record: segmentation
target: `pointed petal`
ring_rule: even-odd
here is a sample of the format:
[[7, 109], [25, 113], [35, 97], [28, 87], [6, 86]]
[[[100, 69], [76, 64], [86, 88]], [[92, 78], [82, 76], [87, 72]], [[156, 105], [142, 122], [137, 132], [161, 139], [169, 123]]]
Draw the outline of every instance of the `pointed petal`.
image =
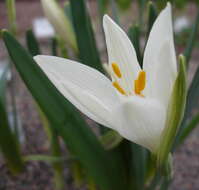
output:
[[171, 5], [168, 3], [167, 7], [161, 12], [154, 24], [150, 33], [148, 41], [146, 47], [144, 57], [144, 61], [143, 68], [146, 72], [147, 81], [146, 85], [145, 94], [148, 97], [153, 98], [157, 98], [167, 106], [169, 101], [174, 82], [177, 76], [177, 68], [175, 51], [173, 37], [172, 19], [171, 12]]
[[145, 147], [150, 150], [150, 151], [155, 152], [158, 146], [160, 141], [160, 137], [164, 127], [166, 115], [165, 107], [157, 101], [155, 99], [151, 99], [135, 96], [136, 97], [126, 99], [118, 108], [114, 114], [115, 114], [115, 119], [116, 117], [115, 123], [117, 131], [125, 138], [129, 140]]
[[40, 55], [33, 58], [36, 59], [35, 60], [44, 72], [61, 93], [73, 104], [81, 111], [89, 117], [95, 121], [99, 123], [108, 127], [111, 127], [111, 114], [112, 110], [119, 102], [119, 100], [112, 85], [110, 80], [102, 74], [96, 70], [92, 68], [74, 61], [66, 59], [53, 56], [48, 56]]
[[105, 15], [103, 19], [103, 25], [105, 33], [107, 47], [109, 60], [110, 68], [112, 69], [111, 65], [112, 63], [116, 63], [118, 65], [122, 75], [121, 79], [121, 83], [123, 87], [124, 87], [126, 91], [131, 92], [134, 88], [134, 81], [137, 77], [140, 67], [138, 63], [136, 53], [134, 48], [130, 40], [126, 34], [109, 16]]

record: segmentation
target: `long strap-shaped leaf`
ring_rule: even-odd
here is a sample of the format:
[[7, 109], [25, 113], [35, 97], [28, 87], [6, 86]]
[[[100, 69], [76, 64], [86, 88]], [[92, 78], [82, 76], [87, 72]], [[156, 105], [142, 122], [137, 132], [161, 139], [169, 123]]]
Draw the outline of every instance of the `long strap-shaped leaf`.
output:
[[187, 67], [189, 66], [189, 62], [191, 57], [192, 51], [194, 47], [196, 40], [199, 28], [199, 9], [196, 17], [195, 20], [195, 21], [192, 27], [188, 42], [186, 48], [184, 52], [184, 54], [186, 58], [187, 63]]
[[14, 134], [12, 134], [9, 124], [6, 111], [4, 94], [5, 94], [6, 74], [6, 70], [3, 75], [0, 79], [0, 150], [2, 151], [6, 161], [9, 167], [14, 174], [21, 172], [24, 168], [24, 166], [21, 155], [19, 149], [17, 141], [15, 138]]
[[85, 3], [84, 0], [70, 0], [74, 28], [75, 30], [78, 47], [81, 61], [85, 64], [95, 68], [101, 71], [102, 71], [102, 68], [98, 51], [96, 45], [95, 39], [92, 27], [90, 18], [86, 9]]
[[118, 160], [118, 156], [114, 154], [111, 154], [105, 150], [99, 142], [94, 134], [81, 117], [60, 93], [56, 89], [53, 85], [44, 74], [29, 54], [25, 50], [15, 39], [12, 35], [5, 31], [3, 33], [3, 38], [6, 45], [9, 53], [19, 73], [30, 91], [42, 110], [46, 115], [51, 123], [54, 123], [55, 128], [58, 132], [70, 149], [70, 150], [80, 161], [82, 165], [86, 168], [89, 175], [94, 179], [96, 183], [101, 189], [106, 190], [122, 190], [124, 186], [122, 173], [121, 172], [120, 164]]
[[32, 30], [30, 28], [26, 33], [26, 41], [27, 47], [32, 56], [34, 56], [40, 54], [41, 50], [40, 52], [40, 48], [36, 38]]

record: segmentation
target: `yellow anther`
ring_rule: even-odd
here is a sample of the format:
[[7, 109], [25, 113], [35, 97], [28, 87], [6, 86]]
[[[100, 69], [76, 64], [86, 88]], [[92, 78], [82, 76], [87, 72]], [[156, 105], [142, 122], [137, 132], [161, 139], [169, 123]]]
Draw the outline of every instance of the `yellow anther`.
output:
[[119, 66], [115, 63], [113, 61], [112, 66], [112, 68], [115, 74], [118, 78], [121, 78], [122, 76]]
[[143, 71], [140, 71], [138, 77], [134, 82], [134, 88], [135, 94], [140, 95], [142, 96], [141, 91], [143, 91], [145, 87], [146, 83], [146, 75], [145, 71], [141, 70]]
[[117, 81], [115, 81], [112, 83], [113, 85], [121, 94], [126, 95], [126, 93], [122, 87], [121, 87]]

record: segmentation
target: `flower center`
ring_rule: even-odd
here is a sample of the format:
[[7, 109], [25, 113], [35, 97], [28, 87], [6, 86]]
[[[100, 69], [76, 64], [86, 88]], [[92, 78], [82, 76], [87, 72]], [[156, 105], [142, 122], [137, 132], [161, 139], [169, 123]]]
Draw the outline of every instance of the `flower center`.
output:
[[129, 93], [131, 95], [133, 91], [137, 96], [138, 95], [144, 97], [142, 93], [142, 92], [144, 89], [146, 85], [146, 72], [142, 70], [140, 71], [139, 72], [138, 76], [136, 80], [134, 80], [134, 90], [133, 88], [132, 92], [127, 93], [124, 89], [120, 84], [118, 80], [122, 80], [122, 74], [118, 65], [116, 65], [118, 64], [114, 62], [110, 65], [112, 66], [112, 70], [116, 77], [114, 77], [113, 85], [122, 95], [126, 95], [126, 97]]

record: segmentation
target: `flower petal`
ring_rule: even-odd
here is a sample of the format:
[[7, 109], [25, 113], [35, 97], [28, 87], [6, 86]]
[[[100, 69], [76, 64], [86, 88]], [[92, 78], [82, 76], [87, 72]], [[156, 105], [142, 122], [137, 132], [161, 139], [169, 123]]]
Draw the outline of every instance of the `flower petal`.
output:
[[145, 94], [148, 97], [158, 99], [162, 102], [167, 106], [169, 101], [174, 82], [177, 76], [177, 68], [175, 51], [173, 37], [172, 21], [171, 10], [171, 5], [168, 3], [166, 8], [161, 12], [154, 24], [150, 33], [148, 41], [146, 47], [144, 57], [144, 61], [143, 68], [146, 72], [147, 81], [146, 85]]
[[163, 130], [165, 122], [166, 117], [166, 113], [165, 108], [164, 106], [154, 99], [150, 99], [137, 96], [134, 96], [136, 97], [125, 99], [124, 100], [124, 101], [118, 108], [114, 113], [115, 115], [115, 120], [116, 130], [125, 138], [129, 140], [145, 147], [149, 149], [150, 151], [155, 152], [159, 144], [160, 140], [160, 136]]
[[44, 72], [61, 93], [73, 104], [81, 111], [89, 117], [95, 121], [99, 123], [108, 127], [112, 127], [111, 122], [112, 124], [111, 118], [112, 119], [111, 115], [112, 111], [119, 101], [119, 99], [115, 92], [110, 80], [102, 74], [96, 70], [92, 68], [74, 61], [66, 59], [53, 56], [48, 56], [40, 55], [33, 58], [36, 59], [35, 60]]
[[134, 88], [134, 81], [137, 77], [139, 70], [140, 72], [140, 67], [138, 63], [136, 53], [134, 48], [131, 42], [126, 34], [109, 16], [105, 15], [103, 19], [103, 25], [105, 33], [107, 48], [110, 68], [112, 69], [111, 65], [112, 63], [116, 63], [121, 71], [121, 83], [124, 88], [127, 92], [131, 92]]

